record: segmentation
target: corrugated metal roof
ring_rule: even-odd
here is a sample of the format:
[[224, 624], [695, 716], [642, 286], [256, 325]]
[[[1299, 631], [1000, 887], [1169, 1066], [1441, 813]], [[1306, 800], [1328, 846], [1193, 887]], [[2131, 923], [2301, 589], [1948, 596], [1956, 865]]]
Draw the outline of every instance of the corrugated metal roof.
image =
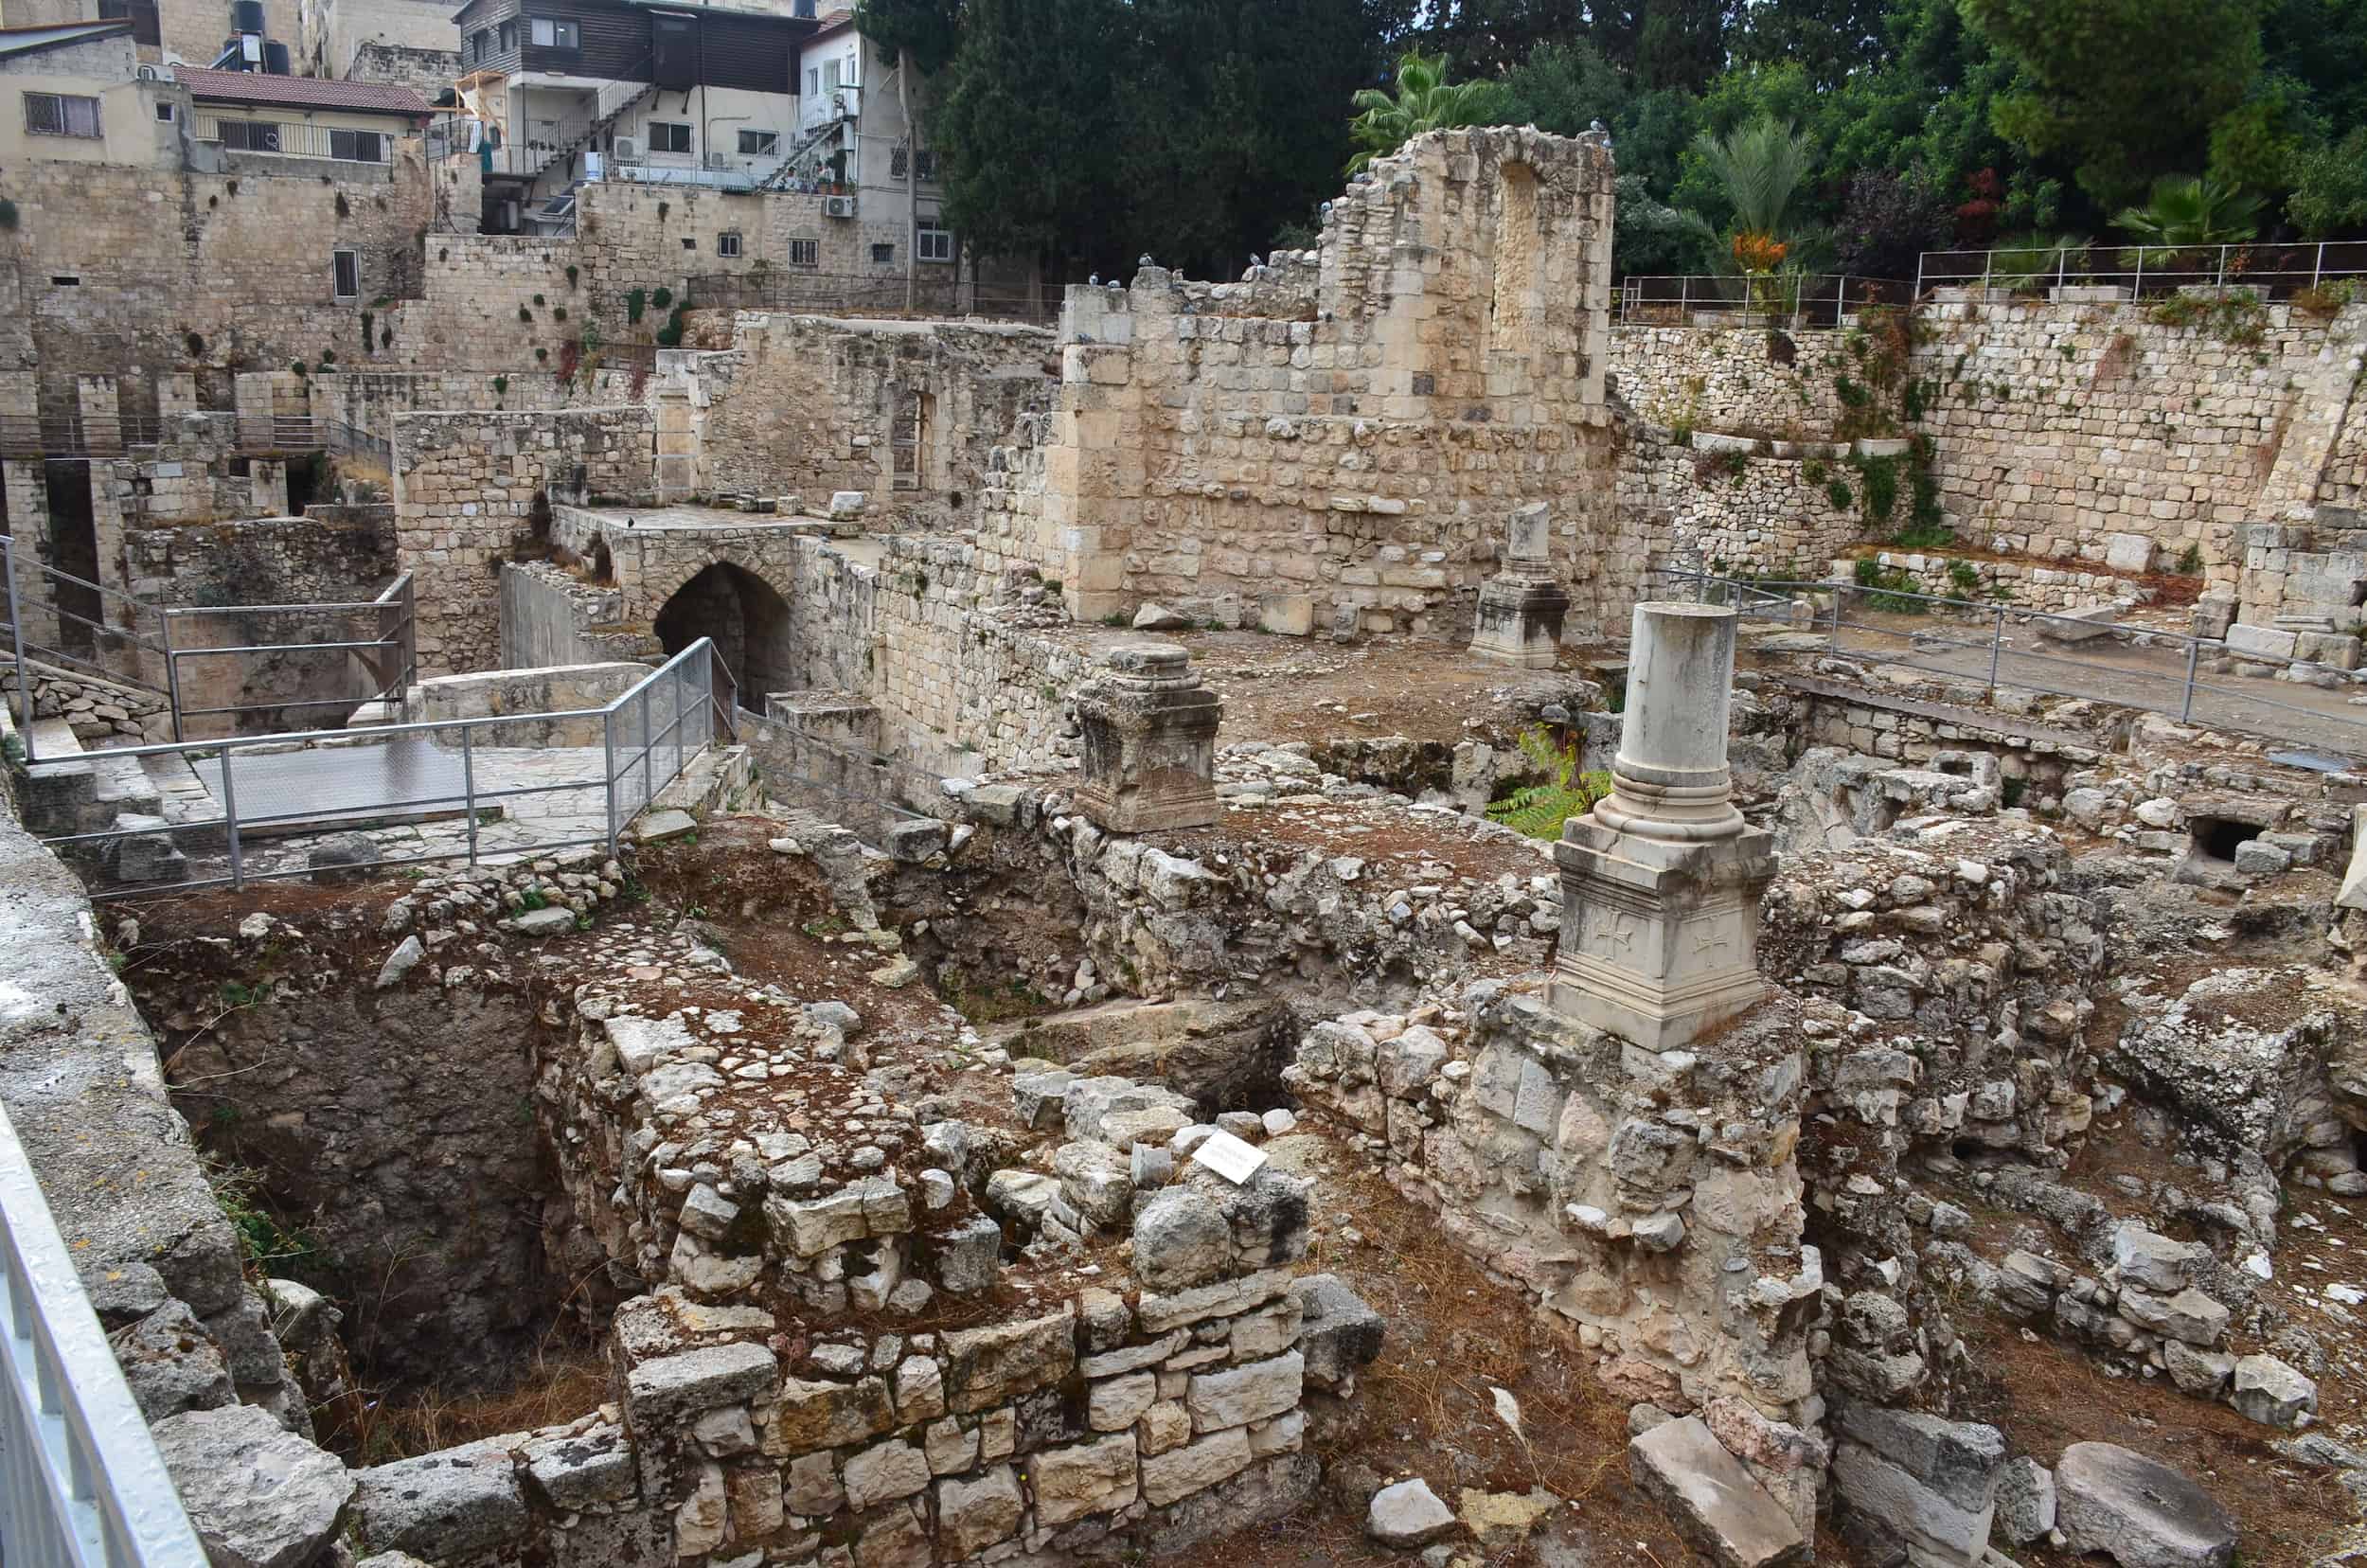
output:
[[429, 104], [415, 91], [407, 87], [251, 72], [222, 71], [187, 65], [174, 66], [175, 77], [197, 99], [311, 109], [330, 109], [405, 116], [424, 119], [432, 114]]
[[49, 49], [131, 32], [132, 23], [125, 19], [53, 24], [0, 28], [0, 58], [35, 54]]

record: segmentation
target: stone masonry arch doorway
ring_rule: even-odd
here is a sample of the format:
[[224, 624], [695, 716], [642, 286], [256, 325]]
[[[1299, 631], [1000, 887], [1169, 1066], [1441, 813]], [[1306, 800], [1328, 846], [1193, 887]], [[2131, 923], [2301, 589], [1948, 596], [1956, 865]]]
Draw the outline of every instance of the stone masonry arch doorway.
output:
[[719, 561], [704, 568], [677, 590], [659, 611], [653, 627], [668, 657], [703, 636], [712, 639], [738, 686], [739, 705], [755, 711], [763, 711], [766, 692], [794, 689], [790, 605], [768, 582], [731, 562]]

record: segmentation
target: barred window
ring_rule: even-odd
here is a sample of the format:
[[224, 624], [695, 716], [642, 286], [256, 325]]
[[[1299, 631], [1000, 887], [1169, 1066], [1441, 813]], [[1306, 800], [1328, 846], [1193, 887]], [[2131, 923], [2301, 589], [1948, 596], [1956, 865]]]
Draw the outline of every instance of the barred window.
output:
[[100, 134], [98, 99], [91, 97], [27, 92], [24, 94], [26, 130], [28, 134], [96, 138]]
[[800, 267], [818, 267], [818, 239], [791, 239], [788, 242], [788, 260], [790, 265]]

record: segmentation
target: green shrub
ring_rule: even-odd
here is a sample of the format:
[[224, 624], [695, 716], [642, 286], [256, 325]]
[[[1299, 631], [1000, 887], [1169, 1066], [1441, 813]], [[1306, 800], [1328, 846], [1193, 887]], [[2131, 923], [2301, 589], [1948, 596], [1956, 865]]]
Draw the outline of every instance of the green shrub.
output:
[[1585, 812], [1611, 792], [1611, 775], [1605, 771], [1585, 772], [1580, 769], [1578, 745], [1574, 740], [1557, 748], [1550, 732], [1540, 724], [1522, 731], [1518, 743], [1524, 757], [1547, 775], [1547, 781], [1510, 788], [1486, 809], [1486, 817], [1530, 837], [1548, 840], [1558, 838], [1567, 818]]
[[1878, 529], [1888, 526], [1895, 508], [1898, 491], [1897, 459], [1894, 457], [1860, 457], [1852, 462], [1860, 475], [1862, 514], [1870, 527]]
[[648, 292], [638, 286], [627, 292], [625, 298], [629, 324], [637, 324], [641, 321], [648, 299]]
[[1883, 567], [1875, 557], [1862, 557], [1856, 561], [1853, 574], [1856, 585], [1868, 591], [1863, 601], [1865, 607], [1879, 612], [1914, 615], [1927, 614], [1928, 606], [1924, 600], [1913, 596], [1920, 591], [1915, 579], [1901, 567]]
[[1837, 510], [1846, 511], [1852, 507], [1854, 497], [1845, 481], [1834, 476], [1826, 485], [1825, 492], [1830, 505]]

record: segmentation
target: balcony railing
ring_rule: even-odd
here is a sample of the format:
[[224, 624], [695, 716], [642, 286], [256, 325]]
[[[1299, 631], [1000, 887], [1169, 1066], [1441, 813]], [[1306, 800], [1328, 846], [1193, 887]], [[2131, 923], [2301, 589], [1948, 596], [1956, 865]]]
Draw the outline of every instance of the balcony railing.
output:
[[389, 138], [383, 132], [348, 130], [294, 123], [201, 118], [195, 121], [194, 141], [221, 145], [226, 151], [386, 165]]
[[0, 1562], [44, 1568], [205, 1568], [208, 1561], [78, 1276], [71, 1256], [6, 1112], [0, 1108]]

